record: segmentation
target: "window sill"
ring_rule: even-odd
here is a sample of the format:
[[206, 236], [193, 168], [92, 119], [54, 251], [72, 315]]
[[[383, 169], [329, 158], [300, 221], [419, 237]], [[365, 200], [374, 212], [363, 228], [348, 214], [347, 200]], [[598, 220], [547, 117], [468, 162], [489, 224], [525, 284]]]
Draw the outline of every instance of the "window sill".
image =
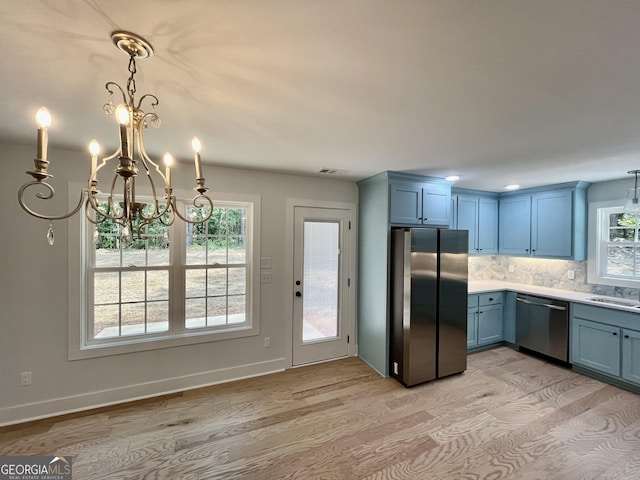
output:
[[77, 360], [109, 356], [182, 346], [246, 337], [258, 335], [259, 331], [258, 326], [239, 326], [223, 330], [186, 332], [175, 334], [164, 334], [126, 339], [119, 338], [115, 341], [106, 341], [92, 344], [84, 345], [79, 349], [69, 349], [68, 360]]

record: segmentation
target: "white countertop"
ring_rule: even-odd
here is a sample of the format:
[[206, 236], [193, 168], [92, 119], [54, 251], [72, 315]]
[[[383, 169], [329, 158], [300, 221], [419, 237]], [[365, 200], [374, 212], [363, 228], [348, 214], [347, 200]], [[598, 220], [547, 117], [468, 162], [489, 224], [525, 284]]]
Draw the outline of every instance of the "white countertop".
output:
[[[640, 314], [640, 308], [629, 306], [618, 305], [603, 303], [591, 300], [590, 298], [598, 298], [609, 299], [613, 301], [625, 300], [630, 301], [635, 301], [632, 299], [623, 299], [615, 297], [609, 297], [586, 292], [580, 292], [530, 285], [491, 280], [489, 281], [470, 281], [468, 284], [468, 294], [474, 294], [506, 290], [515, 292], [542, 296], [544, 297], [586, 304], [588, 305], [627, 311]], [[640, 306], [640, 299], [636, 303]]]

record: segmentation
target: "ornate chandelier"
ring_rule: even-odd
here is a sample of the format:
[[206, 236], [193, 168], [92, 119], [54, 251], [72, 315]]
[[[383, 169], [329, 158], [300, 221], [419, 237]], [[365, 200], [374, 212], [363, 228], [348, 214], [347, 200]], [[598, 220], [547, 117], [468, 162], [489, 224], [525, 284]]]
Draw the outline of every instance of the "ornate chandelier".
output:
[[[191, 204], [196, 207], [209, 207], [207, 214], [202, 219], [192, 220], [182, 215], [177, 207], [171, 184], [171, 168], [173, 160], [169, 152], [164, 155], [165, 172], [153, 161], [146, 152], [143, 140], [143, 131], [150, 124], [157, 129], [160, 125], [160, 120], [155, 110], [159, 103], [158, 97], [151, 94], [142, 95], [136, 104], [136, 59], [150, 58], [153, 54], [153, 47], [143, 38], [127, 31], [114, 31], [111, 35], [114, 44], [129, 57], [129, 76], [125, 90], [115, 82], [108, 82], [105, 86], [110, 99], [104, 106], [105, 113], [116, 118], [119, 125], [119, 146], [114, 153], [98, 162], [100, 147], [96, 140], [90, 141], [91, 171], [87, 186], [81, 189], [79, 203], [70, 212], [59, 215], [47, 215], [38, 213], [28, 206], [24, 199], [25, 192], [34, 186], [35, 197], [42, 200], [54, 198], [55, 190], [48, 180], [53, 177], [48, 171], [49, 162], [47, 157], [48, 128], [51, 123], [51, 116], [46, 108], [41, 108], [36, 115], [38, 125], [37, 154], [34, 160], [35, 170], [26, 172], [35, 179], [22, 185], [18, 193], [19, 203], [24, 210], [35, 217], [50, 221], [47, 236], [50, 245], [54, 244], [53, 221], [69, 218], [79, 212], [84, 203], [87, 219], [95, 225], [110, 220], [120, 226], [120, 240], [124, 243], [132, 243], [134, 232], [139, 239], [144, 239], [144, 227], [157, 220], [171, 226], [176, 216], [188, 223], [203, 223], [209, 219], [213, 210], [213, 202], [206, 193], [208, 189], [202, 174], [200, 154], [201, 144], [197, 137], [192, 139], [196, 176], [195, 194]], [[102, 194], [98, 189], [98, 172], [109, 165], [115, 164], [114, 159], [118, 161], [106, 201], [101, 203], [97, 197]], [[151, 192], [151, 199], [147, 204], [136, 201], [136, 180], [141, 168], [145, 184]], [[154, 178], [163, 183], [164, 195], [159, 197]], [[115, 107], [113, 97], [118, 91], [122, 97], [122, 103]], [[143, 111], [143, 103], [150, 104], [151, 112]], [[117, 191], [118, 178], [121, 180], [121, 190]]]

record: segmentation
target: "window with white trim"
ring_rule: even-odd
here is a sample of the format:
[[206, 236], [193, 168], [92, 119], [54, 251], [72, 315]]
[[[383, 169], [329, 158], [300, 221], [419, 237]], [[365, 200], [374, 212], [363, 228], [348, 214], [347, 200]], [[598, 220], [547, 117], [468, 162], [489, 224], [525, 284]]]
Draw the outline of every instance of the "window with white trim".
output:
[[597, 232], [598, 236], [597, 243], [597, 278], [602, 283], [623, 286], [629, 282], [640, 282], [640, 254], [639, 221], [638, 217], [624, 213], [624, 208], [620, 206], [597, 208]]
[[[109, 221], [96, 225], [85, 219], [84, 249], [85, 301], [81, 349], [97, 349], [129, 345], [133, 347], [123, 351], [136, 351], [135, 344], [147, 344], [145, 349], [257, 334], [257, 283], [254, 277], [254, 267], [259, 259], [259, 250], [254, 246], [259, 220], [254, 201], [215, 200], [213, 214], [207, 222], [200, 224], [188, 224], [178, 219], [169, 227], [157, 221], [143, 227], [141, 240], [134, 234], [133, 243], [123, 244], [120, 240], [120, 227]], [[187, 218], [203, 218], [206, 214], [202, 209], [178, 202]], [[148, 346], [153, 341], [157, 346]]]

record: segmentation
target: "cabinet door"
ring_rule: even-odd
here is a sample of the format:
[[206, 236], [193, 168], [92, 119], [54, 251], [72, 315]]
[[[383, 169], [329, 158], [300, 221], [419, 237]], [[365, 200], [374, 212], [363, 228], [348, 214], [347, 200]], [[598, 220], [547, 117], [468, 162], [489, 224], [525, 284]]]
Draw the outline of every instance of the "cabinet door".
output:
[[623, 379], [640, 385], [640, 332], [629, 330], [623, 330], [622, 351], [622, 375]]
[[477, 346], [477, 308], [469, 308], [467, 315], [467, 348], [471, 348]]
[[478, 248], [477, 224], [478, 220], [478, 197], [463, 195], [458, 195], [457, 214], [457, 229], [462, 230], [468, 230], [469, 234], [469, 253], [474, 254], [479, 253]]
[[532, 255], [550, 257], [572, 257], [572, 235], [573, 231], [572, 216], [572, 206], [573, 196], [571, 188], [535, 194], [532, 196], [531, 219], [531, 247]]
[[451, 190], [450, 186], [446, 185], [430, 184], [426, 183], [422, 185], [422, 223], [426, 225], [439, 226], [445, 227], [449, 225], [450, 219], [451, 197]]
[[620, 329], [615, 327], [577, 318], [573, 318], [571, 324], [572, 333], [571, 346], [571, 362], [580, 365], [588, 367], [611, 375], [620, 376], [620, 357], [621, 353], [620, 340]]
[[478, 204], [478, 227], [477, 246], [479, 253], [486, 254], [494, 254], [498, 252], [498, 199], [480, 197]]
[[502, 341], [502, 304], [497, 305], [483, 306], [479, 307], [478, 322], [478, 346]]
[[528, 194], [524, 196], [517, 196], [500, 199], [499, 206], [499, 250], [500, 254], [528, 255], [530, 251], [531, 198]]
[[510, 343], [515, 344], [516, 342], [515, 330], [516, 324], [516, 300], [517, 294], [514, 292], [506, 292], [505, 297], [505, 302], [503, 306], [503, 340]]
[[422, 188], [420, 184], [402, 183], [391, 183], [390, 188], [390, 223], [395, 224], [422, 224]]

